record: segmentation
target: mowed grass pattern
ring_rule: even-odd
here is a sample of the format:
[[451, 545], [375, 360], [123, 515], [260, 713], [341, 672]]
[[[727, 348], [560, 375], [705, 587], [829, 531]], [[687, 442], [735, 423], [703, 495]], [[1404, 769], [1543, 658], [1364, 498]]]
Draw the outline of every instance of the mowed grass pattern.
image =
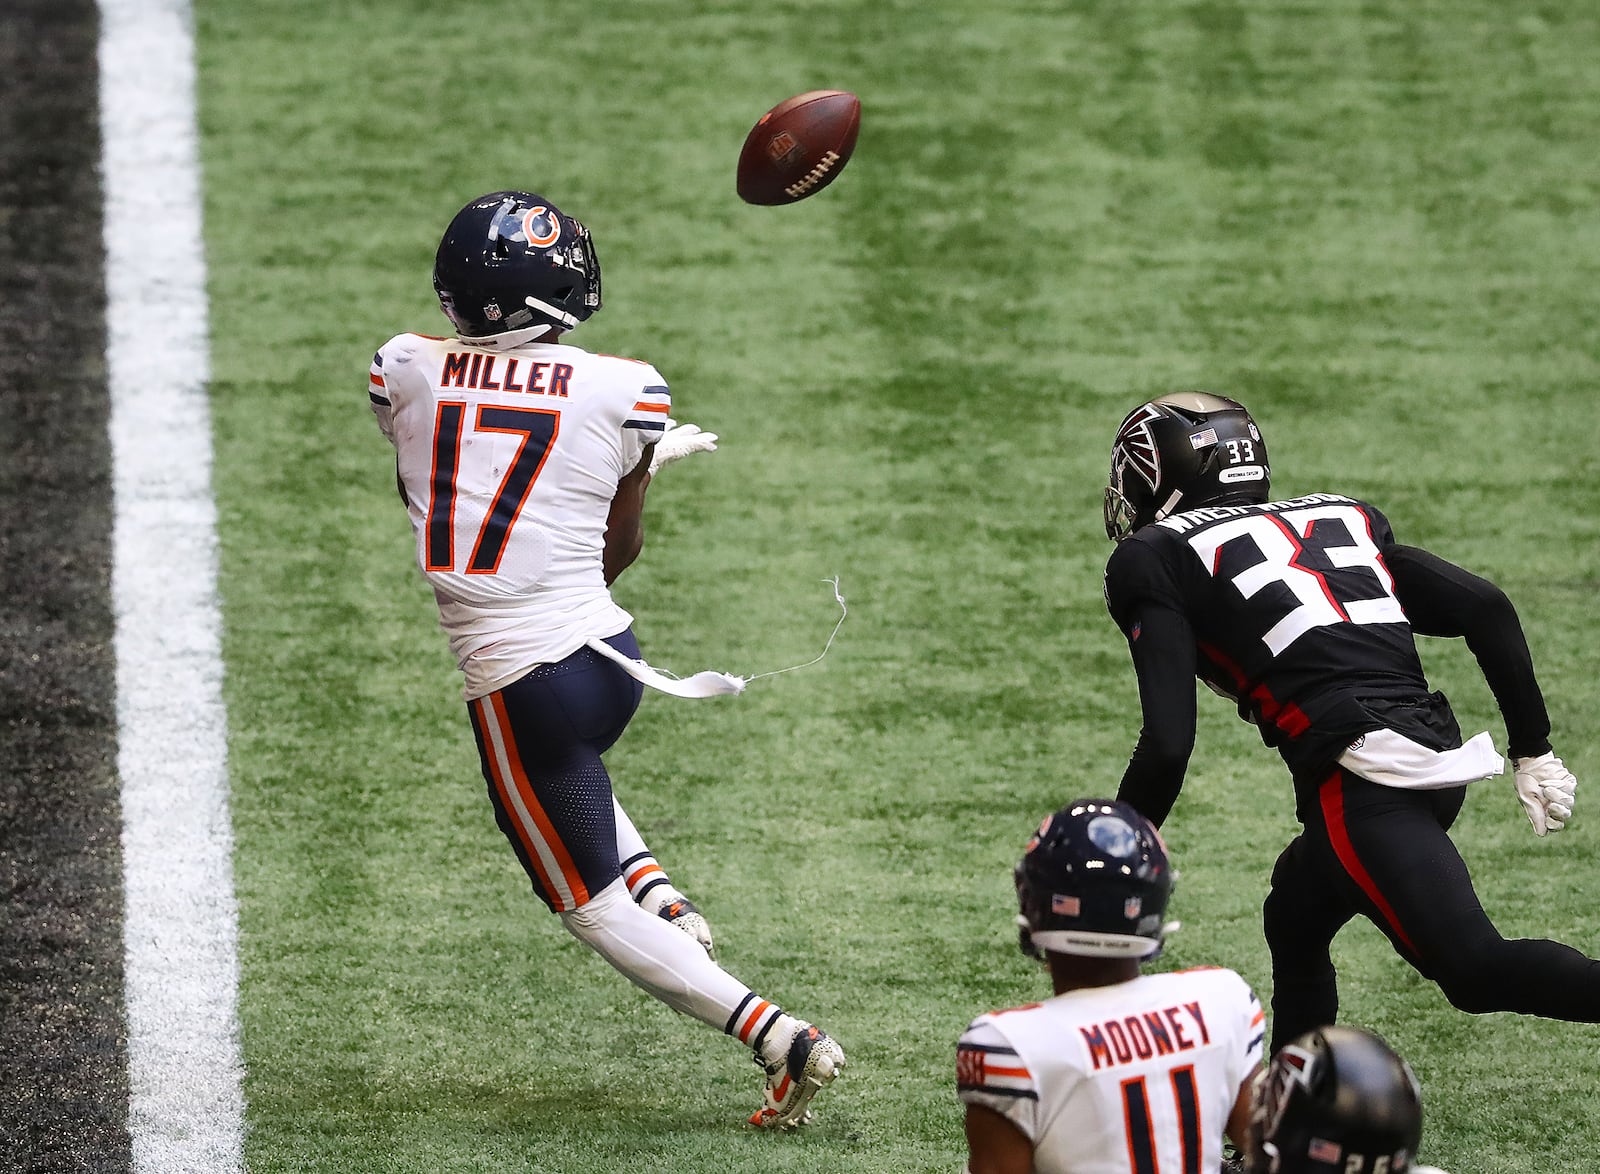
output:
[[[1014, 950], [1010, 866], [1036, 819], [1071, 796], [1114, 789], [1139, 722], [1131, 669], [1101, 601], [1100, 497], [1110, 436], [1127, 407], [1170, 387], [1203, 386], [1244, 398], [1267, 431], [1281, 495], [1332, 489], [1371, 497], [1401, 535], [1498, 579], [1518, 601], [1545, 683], [1559, 751], [1590, 785], [1600, 767], [1593, 600], [1600, 585], [1600, 432], [1595, 412], [1600, 264], [1600, 16], [1580, 5], [1452, 3], [740, 3], [503, 5], [205, 0], [198, 7], [243, 992], [252, 1171], [950, 1171], [962, 1160], [952, 1041], [973, 1014], [1043, 994], [1046, 978]], [[672, 467], [651, 489], [645, 554], [617, 589], [654, 664], [754, 673], [812, 657], [836, 616], [824, 578], [839, 573], [852, 614], [825, 662], [717, 703], [650, 697], [610, 762], [620, 796], [675, 879], [710, 916], [728, 969], [842, 1039], [852, 1064], [803, 1133], [775, 1138], [746, 1129], [758, 1077], [738, 1046], [652, 1003], [579, 946], [534, 901], [490, 814], [451, 664], [361, 388], [371, 351], [397, 330], [442, 331], [427, 277], [439, 232], [461, 202], [502, 185], [539, 190], [591, 225], [605, 269], [606, 309], [572, 341], [653, 361], [673, 383], [678, 415], [723, 435], [720, 452]], [[1456, 1012], [1361, 922], [1338, 940], [1346, 1020], [1380, 1030], [1410, 1057], [1425, 1083], [1425, 1158], [1457, 1174], [1586, 1171], [1600, 1147], [1600, 1028]], [[1287, 779], [1247, 727], [1207, 694], [1191, 778], [1166, 831], [1183, 873], [1174, 911], [1185, 923], [1159, 965], [1228, 964], [1271, 993], [1258, 913], [1272, 860], [1294, 830]], [[1503, 778], [1474, 789], [1457, 834], [1486, 906], [1507, 936], [1557, 936], [1599, 952], [1600, 834], [1584, 800], [1568, 833], [1536, 841]], [[823, 87], [856, 90], [866, 109], [857, 156], [833, 188], [791, 209], [750, 209], [732, 194], [732, 166], [749, 123], [788, 93]], [[1424, 658], [1470, 729], [1503, 729], [1466, 649], [1430, 641]]]

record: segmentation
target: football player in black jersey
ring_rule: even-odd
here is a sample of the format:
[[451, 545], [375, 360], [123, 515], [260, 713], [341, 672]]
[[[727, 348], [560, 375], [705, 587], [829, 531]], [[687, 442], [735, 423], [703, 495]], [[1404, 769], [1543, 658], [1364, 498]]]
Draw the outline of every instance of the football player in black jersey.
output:
[[1117, 794], [1160, 826], [1180, 791], [1196, 734], [1196, 677], [1234, 702], [1291, 770], [1301, 831], [1277, 860], [1262, 917], [1273, 966], [1273, 1047], [1337, 1018], [1336, 980], [1329, 949], [1336, 932], [1357, 913], [1376, 923], [1410, 965], [1438, 984], [1451, 1003], [1468, 1012], [1514, 1011], [1574, 1021], [1600, 1022], [1600, 963], [1557, 941], [1503, 939], [1483, 911], [1448, 829], [1461, 808], [1467, 783], [1501, 773], [1504, 766], [1487, 732], [1465, 741], [1445, 696], [1428, 688], [1413, 635], [1465, 637], [1504, 716], [1518, 796], [1539, 836], [1570, 819], [1576, 781], [1551, 750], [1549, 720], [1516, 610], [1498, 587], [1422, 549], [1398, 544], [1383, 513], [1367, 503], [1329, 492], [1273, 502], [1265, 441], [1243, 405], [1205, 392], [1179, 392], [1139, 405], [1124, 419], [1113, 445], [1105, 524], [1117, 546], [1106, 567], [1105, 590], [1110, 613], [1127, 638], [1138, 679], [1143, 726]]
[[1422, 1128], [1421, 1092], [1415, 1076], [1403, 1059], [1380, 1037], [1358, 1028], [1329, 1026], [1299, 1036], [1282, 1047], [1255, 1084], [1248, 1156], [1242, 1166], [1244, 1174], [1442, 1174], [1437, 1168], [1413, 1163]]

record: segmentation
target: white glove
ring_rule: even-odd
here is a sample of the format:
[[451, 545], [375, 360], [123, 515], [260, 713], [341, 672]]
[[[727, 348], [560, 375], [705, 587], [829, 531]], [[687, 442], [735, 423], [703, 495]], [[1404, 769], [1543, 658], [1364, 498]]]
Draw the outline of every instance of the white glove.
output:
[[1538, 836], [1544, 836], [1550, 831], [1561, 830], [1571, 817], [1577, 782], [1554, 752], [1535, 757], [1513, 759], [1513, 766], [1516, 790], [1520, 801]]
[[666, 430], [654, 447], [650, 470], [652, 476], [668, 464], [692, 453], [715, 451], [718, 437], [715, 433], [704, 432], [695, 424], [678, 424], [670, 418], [666, 422]]

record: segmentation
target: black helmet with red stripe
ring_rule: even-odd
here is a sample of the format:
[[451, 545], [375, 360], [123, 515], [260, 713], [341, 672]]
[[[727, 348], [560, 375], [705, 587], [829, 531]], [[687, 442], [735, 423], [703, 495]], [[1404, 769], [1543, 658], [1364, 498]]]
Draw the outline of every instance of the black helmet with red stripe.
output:
[[1408, 1065], [1377, 1035], [1357, 1028], [1329, 1026], [1303, 1034], [1281, 1048], [1255, 1085], [1247, 1171], [1251, 1174], [1406, 1174], [1411, 1171], [1421, 1132], [1420, 1086]]
[[1160, 396], [1137, 407], [1124, 418], [1113, 443], [1109, 484], [1105, 492], [1104, 516], [1108, 537], [1118, 542], [1141, 527], [1183, 511], [1207, 505], [1265, 502], [1270, 494], [1270, 472], [1265, 442], [1249, 412], [1236, 401], [1204, 391], [1183, 391]]
[[478, 197], [456, 213], [437, 249], [433, 279], [443, 312], [450, 318], [461, 338], [499, 347], [517, 345], [554, 328], [566, 332], [601, 308], [601, 274], [589, 230], [542, 196], [522, 191], [500, 191]]

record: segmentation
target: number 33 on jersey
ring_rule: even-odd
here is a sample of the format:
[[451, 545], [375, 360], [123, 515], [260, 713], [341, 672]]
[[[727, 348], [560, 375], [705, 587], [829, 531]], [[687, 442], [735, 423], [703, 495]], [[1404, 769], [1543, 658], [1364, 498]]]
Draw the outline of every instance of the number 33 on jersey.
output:
[[1335, 494], [1315, 494], [1287, 501], [1193, 509], [1142, 528], [1119, 545], [1106, 566], [1106, 597], [1112, 616], [1135, 643], [1147, 609], [1170, 609], [1191, 623], [1204, 679], [1259, 711], [1261, 717], [1294, 738], [1308, 722], [1300, 707], [1337, 690], [1335, 683], [1375, 675], [1427, 691], [1411, 630], [1382, 553], [1395, 543], [1387, 518], [1372, 505]]

